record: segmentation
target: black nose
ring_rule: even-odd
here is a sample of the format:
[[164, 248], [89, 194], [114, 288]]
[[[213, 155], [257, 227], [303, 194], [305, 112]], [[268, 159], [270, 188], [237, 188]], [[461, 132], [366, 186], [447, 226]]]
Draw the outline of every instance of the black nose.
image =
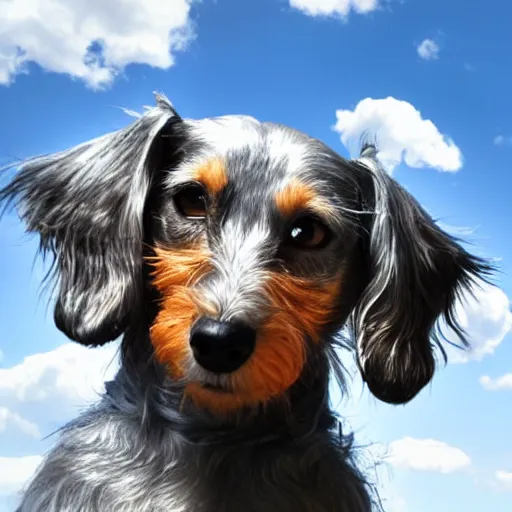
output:
[[206, 370], [217, 373], [230, 373], [241, 367], [250, 357], [255, 347], [256, 335], [255, 330], [243, 324], [217, 321], [209, 318], [203, 317], [195, 323], [191, 332], [190, 343], [196, 362]]

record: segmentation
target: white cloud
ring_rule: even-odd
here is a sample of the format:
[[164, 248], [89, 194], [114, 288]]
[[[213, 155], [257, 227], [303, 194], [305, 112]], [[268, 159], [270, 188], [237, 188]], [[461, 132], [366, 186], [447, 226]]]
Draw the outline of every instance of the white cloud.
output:
[[501, 484], [503, 488], [508, 490], [512, 490], [512, 472], [502, 471], [504, 470], [498, 470], [495, 474], [497, 481]]
[[[87, 348], [72, 342], [61, 345], [53, 350], [28, 356], [19, 364], [9, 368], [0, 368], [0, 434], [9, 427], [34, 437], [41, 438], [40, 430], [45, 436], [78, 415], [78, 409], [89, 405], [99, 399], [99, 395], [104, 389], [104, 381], [112, 379], [119, 366], [117, 355], [118, 343], [114, 342], [100, 348]], [[43, 457], [37, 455], [22, 457], [0, 457], [0, 495], [10, 496], [19, 491], [24, 484], [28, 482]]]
[[512, 136], [499, 135], [494, 138], [494, 145], [499, 146], [503, 146], [512, 145]]
[[380, 4], [379, 0], [289, 0], [290, 6], [300, 10], [310, 16], [338, 16], [345, 17], [349, 15], [351, 11], [355, 11], [356, 13], [363, 14], [376, 10]]
[[0, 407], [0, 433], [8, 429], [9, 426], [15, 427], [30, 436], [37, 438], [41, 436], [38, 426], [32, 422], [25, 419], [17, 413], [11, 411], [5, 407]]
[[[462, 167], [462, 154], [453, 141], [441, 133], [431, 121], [423, 119], [420, 113], [414, 106], [407, 102], [389, 97], [385, 99], [367, 98], [359, 102], [353, 110], [336, 110], [337, 121], [334, 130], [339, 133], [342, 143], [354, 154], [359, 151], [361, 139], [366, 136], [371, 139], [375, 138], [379, 148], [379, 157], [390, 172], [403, 161], [410, 167], [431, 167], [450, 172], [456, 171]], [[471, 348], [463, 351], [450, 346], [446, 347], [450, 362], [458, 363], [481, 359], [492, 354], [512, 329], [512, 315], [508, 298], [502, 290], [482, 282], [480, 287], [474, 289], [474, 297], [468, 294], [456, 307], [456, 313], [461, 325], [466, 331]], [[458, 343], [457, 337], [445, 327], [445, 334], [450, 341]], [[463, 228], [454, 233], [459, 236], [468, 234], [470, 229]], [[452, 232], [458, 228], [449, 227]]]
[[387, 459], [389, 463], [396, 467], [407, 468], [419, 471], [424, 471], [439, 472], [445, 474], [461, 470], [471, 465], [471, 460], [468, 455], [459, 449], [442, 442], [430, 439], [415, 439], [408, 437], [394, 441], [388, 446], [389, 454]]
[[494, 379], [488, 376], [484, 376], [480, 377], [479, 381], [482, 386], [486, 389], [491, 391], [500, 390], [505, 390], [509, 389], [512, 390], [512, 373], [510, 373]]
[[342, 143], [353, 153], [358, 152], [362, 135], [366, 135], [377, 140], [379, 148], [379, 158], [390, 172], [403, 161], [407, 166], [415, 168], [430, 167], [441, 171], [454, 172], [459, 170], [462, 166], [462, 155], [460, 150], [454, 142], [447, 136], [442, 134], [433, 122], [423, 118], [421, 114], [412, 104], [392, 97], [382, 99], [365, 98], [358, 103], [353, 111], [349, 110], [336, 110], [337, 121], [334, 130], [339, 133]]
[[[506, 294], [499, 288], [482, 282], [479, 288], [475, 288], [473, 297], [468, 295], [456, 305], [455, 313], [466, 333], [470, 344], [470, 349], [464, 351], [450, 347], [446, 348], [450, 363], [465, 363], [471, 360], [481, 361], [485, 356], [492, 355], [512, 328], [512, 314], [510, 310], [510, 303]], [[457, 339], [451, 332], [446, 331], [447, 339], [456, 343]]]
[[100, 348], [87, 348], [75, 343], [66, 343], [51, 351], [28, 356], [19, 364], [10, 368], [0, 369], [0, 405], [12, 411], [18, 412], [23, 405], [30, 404], [25, 410], [33, 414], [44, 414], [43, 420], [57, 422], [66, 421], [77, 414], [77, 408], [88, 405], [97, 400], [104, 387], [103, 382], [112, 378], [118, 367], [118, 361], [116, 357], [117, 343], [112, 343]]
[[36, 469], [42, 460], [42, 456], [26, 456], [24, 457], [0, 457], [0, 495], [6, 495], [13, 494], [21, 490], [25, 484], [33, 475]]
[[25, 72], [26, 63], [35, 62], [48, 71], [67, 74], [85, 81], [90, 87], [97, 88], [107, 86], [128, 65], [134, 63], [144, 64], [163, 69], [169, 68], [174, 62], [174, 52], [182, 49], [193, 34], [189, 18], [191, 0], [0, 0], [1, 23], [0, 36], [0, 84], [10, 84], [17, 74]]
[[440, 48], [436, 41], [427, 38], [423, 40], [417, 48], [418, 55], [423, 59], [428, 60], [435, 60], [439, 58], [439, 54]]

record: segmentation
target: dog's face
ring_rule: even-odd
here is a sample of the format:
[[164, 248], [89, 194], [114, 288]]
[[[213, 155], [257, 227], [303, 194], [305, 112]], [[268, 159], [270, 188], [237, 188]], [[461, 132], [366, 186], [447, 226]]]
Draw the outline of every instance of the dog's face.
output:
[[155, 256], [147, 259], [153, 267], [153, 284], [161, 294], [160, 310], [151, 329], [151, 338], [157, 358], [168, 366], [171, 375], [187, 381], [187, 395], [197, 404], [221, 412], [266, 402], [281, 395], [299, 379], [313, 345], [318, 344], [341, 316], [340, 301], [346, 280], [354, 280], [345, 274], [358, 242], [358, 234], [355, 216], [350, 214], [356, 207], [359, 188], [339, 171], [339, 157], [322, 144], [288, 128], [241, 117], [225, 117], [219, 119], [188, 122], [185, 127], [189, 143], [196, 149], [165, 172], [159, 200], [150, 215]]
[[289, 128], [240, 116], [194, 121], [181, 119], [165, 99], [158, 97], [158, 105], [127, 128], [59, 154], [28, 162], [0, 198], [20, 198], [21, 214], [30, 230], [40, 233], [42, 249], [54, 253], [60, 291], [55, 310], [56, 325], [71, 338], [87, 345], [100, 345], [117, 337], [140, 320], [148, 286], [159, 294], [155, 312], [148, 326], [156, 359], [166, 367], [170, 378], [184, 382], [186, 396], [197, 406], [221, 414], [283, 398], [309, 365], [316, 364], [312, 358], [349, 317], [355, 339], [358, 364], [371, 391], [381, 400], [402, 404], [416, 395], [431, 379], [435, 366], [432, 343], [434, 324], [440, 315], [457, 330], [452, 308], [458, 294], [490, 269], [440, 230], [410, 195], [381, 169], [371, 147], [364, 149], [360, 161], [346, 161], [322, 143]]

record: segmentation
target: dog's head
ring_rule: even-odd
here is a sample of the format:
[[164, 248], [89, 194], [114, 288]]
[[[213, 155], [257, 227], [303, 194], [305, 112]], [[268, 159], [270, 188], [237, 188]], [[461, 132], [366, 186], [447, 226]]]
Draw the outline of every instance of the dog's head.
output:
[[452, 311], [458, 295], [489, 270], [485, 263], [467, 253], [456, 241], [438, 228], [418, 203], [379, 166], [373, 146], [364, 147], [360, 159], [348, 162], [320, 142], [292, 129], [238, 115], [197, 121], [182, 119], [165, 98], [157, 95], [157, 105], [126, 128], [64, 152], [28, 161], [0, 197], [19, 200], [20, 212], [30, 231], [39, 232], [43, 251], [53, 252], [59, 293], [55, 308], [55, 324], [70, 338], [86, 345], [101, 345], [116, 338], [131, 327], [147, 299], [147, 284], [158, 294], [158, 307], [148, 327], [156, 359], [166, 367], [170, 377], [184, 381], [186, 393], [196, 405], [218, 413], [263, 403], [281, 396], [301, 378], [311, 355], [350, 319], [356, 345], [359, 367], [373, 395], [392, 404], [408, 402], [431, 380], [434, 371], [433, 336], [437, 319], [443, 316], [461, 335]]

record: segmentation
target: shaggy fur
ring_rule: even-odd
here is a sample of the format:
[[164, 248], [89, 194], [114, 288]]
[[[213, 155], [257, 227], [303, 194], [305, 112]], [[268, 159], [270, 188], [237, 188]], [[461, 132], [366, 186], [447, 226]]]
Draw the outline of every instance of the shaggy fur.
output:
[[[360, 371], [371, 392], [379, 399], [394, 404], [408, 403], [431, 379], [435, 369], [434, 348], [441, 342], [435, 324], [440, 317], [465, 340], [452, 311], [458, 297], [491, 271], [490, 265], [465, 251], [458, 242], [439, 229], [419, 204], [380, 167], [373, 145], [364, 145], [360, 158], [349, 162], [318, 141], [289, 128], [240, 115], [200, 120], [181, 119], [165, 96], [157, 95], [157, 105], [125, 128], [63, 152], [23, 162], [13, 180], [0, 193], [0, 200], [16, 203], [28, 230], [40, 235], [41, 251], [54, 257], [50, 277], [56, 285], [55, 323], [69, 338], [92, 348], [122, 336], [121, 369], [99, 403], [63, 429], [58, 443], [47, 456], [23, 495], [19, 512], [125, 511], [130, 512], [367, 512], [376, 508], [371, 489], [354, 463], [350, 437], [337, 435], [337, 421], [328, 403], [328, 382], [341, 368], [335, 354], [336, 336], [344, 326], [349, 327]], [[233, 342], [234, 358], [249, 357], [234, 371], [211, 371], [201, 364], [191, 341], [202, 317], [244, 335]], [[202, 202], [186, 196], [183, 203], [180, 193], [194, 194], [200, 188]], [[217, 356], [219, 344], [208, 347]], [[253, 347], [245, 336], [256, 336]]]

